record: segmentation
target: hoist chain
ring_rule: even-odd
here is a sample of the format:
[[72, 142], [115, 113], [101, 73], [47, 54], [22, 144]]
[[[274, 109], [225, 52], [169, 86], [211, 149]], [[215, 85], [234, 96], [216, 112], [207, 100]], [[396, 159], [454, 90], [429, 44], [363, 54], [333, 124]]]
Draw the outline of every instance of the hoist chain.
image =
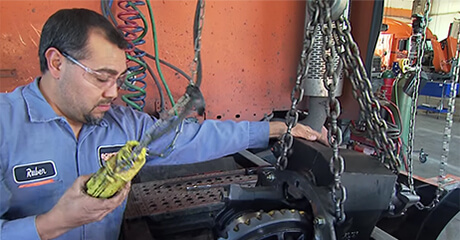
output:
[[386, 121], [381, 117], [380, 110], [381, 110], [379, 101], [374, 95], [372, 91], [372, 87], [359, 54], [359, 49], [351, 34], [351, 26], [349, 20], [342, 15], [335, 23], [334, 31], [336, 39], [336, 49], [342, 59], [345, 70], [345, 74], [350, 78], [352, 85], [354, 98], [357, 100], [360, 108], [361, 119], [365, 120], [368, 133], [374, 141], [376, 151], [381, 162], [388, 160], [389, 167], [396, 173], [400, 165], [400, 161], [395, 154], [395, 145], [392, 139], [387, 136], [388, 127]]
[[191, 65], [191, 73], [190, 84], [192, 85], [199, 84], [199, 82], [197, 79], [197, 75], [200, 62], [198, 61], [200, 61], [201, 41], [202, 29], [203, 29], [205, 13], [205, 0], [198, 0], [198, 4], [197, 9], [199, 16], [198, 14], [198, 19], [196, 36], [194, 40], [194, 52], [195, 52], [192, 64]]
[[[410, 40], [409, 60], [412, 64], [415, 59], [415, 70], [414, 89], [413, 89], [411, 106], [409, 126], [408, 137], [407, 157], [408, 167], [408, 183], [411, 193], [416, 194], [414, 185], [413, 174], [413, 148], [414, 140], [415, 122], [420, 83], [420, 79], [422, 70], [422, 60], [424, 52], [424, 48], [426, 37], [426, 30], [428, 23], [428, 14], [430, 10], [431, 5], [430, 0], [427, 0], [426, 4], [424, 8], [424, 13], [421, 19], [422, 31], [413, 32], [409, 40]], [[413, 28], [419, 27], [413, 24]], [[419, 202], [416, 206], [420, 206]]]
[[283, 170], [287, 167], [288, 161], [288, 153], [293, 144], [293, 138], [291, 131], [298, 121], [299, 114], [297, 110], [297, 105], [302, 99], [304, 94], [304, 90], [301, 86], [304, 79], [305, 78], [309, 68], [309, 64], [311, 57], [313, 48], [314, 40], [313, 34], [314, 30], [318, 24], [320, 10], [318, 5], [313, 5], [315, 6], [308, 5], [308, 11], [312, 19], [305, 24], [303, 48], [300, 59], [295, 85], [291, 93], [291, 106], [286, 115], [286, 119], [287, 131], [281, 137], [280, 142], [281, 154], [277, 159], [276, 166], [278, 169]]
[[328, 92], [329, 106], [328, 116], [330, 119], [330, 123], [328, 126], [328, 140], [333, 150], [333, 154], [330, 160], [330, 170], [334, 177], [334, 183], [332, 187], [332, 196], [335, 207], [335, 212], [336, 220], [339, 224], [345, 220], [345, 216], [343, 204], [346, 199], [346, 190], [341, 181], [341, 176], [344, 171], [344, 160], [339, 151], [339, 147], [342, 142], [342, 131], [337, 122], [341, 112], [340, 103], [336, 96], [336, 91], [341, 71], [342, 73], [342, 64], [339, 60], [337, 65], [333, 62], [337, 57], [337, 52], [334, 48], [333, 28], [334, 28], [331, 16], [331, 7], [328, 0], [321, 0], [319, 3], [321, 9], [323, 9], [323, 14], [321, 14], [320, 23], [323, 39], [322, 57], [325, 62], [326, 70], [323, 76], [323, 85]]
[[417, 208], [421, 210], [426, 209], [430, 209], [434, 207], [438, 203], [443, 192], [443, 189], [446, 178], [446, 172], [445, 168], [448, 163], [449, 148], [451, 136], [453, 121], [453, 114], [455, 111], [455, 98], [457, 95], [457, 87], [459, 83], [460, 67], [460, 63], [459, 59], [460, 53], [460, 29], [457, 34], [457, 49], [455, 57], [452, 62], [452, 79], [450, 87], [450, 95], [448, 101], [448, 109], [446, 117], [446, 124], [444, 129], [443, 140], [443, 153], [441, 156], [441, 160], [439, 168], [439, 174], [437, 180], [437, 188], [435, 197], [429, 205], [425, 206], [419, 202], [416, 204]]

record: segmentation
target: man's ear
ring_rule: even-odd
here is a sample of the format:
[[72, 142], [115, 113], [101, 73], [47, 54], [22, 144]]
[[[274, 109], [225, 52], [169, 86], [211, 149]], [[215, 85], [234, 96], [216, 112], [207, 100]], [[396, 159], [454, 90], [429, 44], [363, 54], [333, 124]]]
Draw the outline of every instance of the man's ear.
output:
[[45, 57], [47, 61], [48, 70], [51, 75], [56, 79], [59, 79], [61, 75], [62, 71], [61, 70], [64, 59], [64, 57], [56, 48], [50, 47], [52, 48], [47, 49], [45, 53]]

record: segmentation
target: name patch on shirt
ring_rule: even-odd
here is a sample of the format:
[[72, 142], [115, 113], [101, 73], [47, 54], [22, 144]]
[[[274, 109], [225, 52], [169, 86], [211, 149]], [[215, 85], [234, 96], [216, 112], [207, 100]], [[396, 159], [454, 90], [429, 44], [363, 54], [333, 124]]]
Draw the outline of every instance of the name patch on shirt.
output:
[[43, 180], [55, 177], [57, 174], [55, 164], [53, 161], [49, 160], [45, 161], [27, 164], [19, 165], [13, 167], [13, 173], [14, 179], [16, 183], [23, 183], [32, 182], [40, 180]]
[[111, 157], [117, 154], [117, 152], [125, 145], [111, 145], [109, 146], [101, 146], [98, 148], [98, 152], [99, 162], [101, 166], [101, 167], [105, 165], [105, 162], [109, 160], [110, 158]]

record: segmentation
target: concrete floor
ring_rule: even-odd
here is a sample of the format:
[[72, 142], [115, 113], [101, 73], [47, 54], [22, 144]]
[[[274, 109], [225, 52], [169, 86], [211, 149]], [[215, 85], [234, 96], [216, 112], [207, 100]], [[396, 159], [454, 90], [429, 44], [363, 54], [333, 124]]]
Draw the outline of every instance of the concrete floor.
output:
[[[444, 154], [443, 147], [443, 143], [444, 129], [446, 125], [445, 115], [440, 115], [438, 120], [437, 117], [438, 113], [430, 113], [426, 114], [425, 111], [420, 111], [419, 109], [416, 119], [414, 149], [413, 159], [414, 161], [414, 172], [415, 174], [424, 178], [429, 178], [438, 176], [440, 163], [442, 158], [442, 154]], [[460, 120], [456, 117], [452, 127], [452, 131], [449, 148], [448, 163], [446, 167], [446, 172], [460, 177]], [[427, 160], [424, 164], [419, 161], [418, 151], [423, 148], [424, 152], [428, 154]]]
[[[439, 175], [439, 169], [442, 153], [443, 155], [443, 140], [444, 128], [446, 125], [445, 114], [429, 113], [419, 110], [416, 119], [414, 147], [414, 151], [423, 148], [425, 152], [429, 154], [427, 162], [423, 163], [419, 162], [418, 153], [414, 153], [413, 157], [414, 163], [414, 174], [424, 178], [431, 178]], [[446, 168], [446, 173], [460, 177], [460, 98], [456, 98], [456, 112], [454, 115], [454, 119], [448, 157], [448, 164]], [[451, 221], [438, 238], [438, 240], [454, 240], [459, 239], [460, 233], [460, 212]], [[428, 99], [423, 97], [419, 100], [433, 103], [437, 99]]]

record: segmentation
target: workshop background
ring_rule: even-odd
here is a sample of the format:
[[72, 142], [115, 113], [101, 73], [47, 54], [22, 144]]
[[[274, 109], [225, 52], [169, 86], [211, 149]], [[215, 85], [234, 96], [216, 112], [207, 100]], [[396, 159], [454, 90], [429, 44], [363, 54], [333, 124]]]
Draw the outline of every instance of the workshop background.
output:
[[[203, 70], [203, 82], [201, 88], [206, 101], [205, 119], [261, 120], [275, 110], [287, 110], [291, 103], [290, 94], [297, 75], [296, 71], [302, 46], [302, 30], [304, 25], [305, 3], [301, 1], [211, 1], [206, 1], [206, 12], [202, 37], [201, 55]], [[32, 0], [10, 1], [0, 0], [0, 92], [11, 92], [18, 86], [29, 83], [40, 74], [37, 52], [41, 28], [48, 17], [57, 10], [63, 8], [88, 8], [101, 12], [101, 1], [57, 1], [53, 0], [43, 1]], [[141, 46], [142, 49], [157, 56], [181, 69], [190, 76], [194, 54], [193, 33], [193, 23], [196, 1], [150, 1], [153, 12], [156, 31], [156, 40], [150, 29], [145, 38], [146, 43]], [[446, 114], [418, 109], [414, 147], [415, 175], [423, 179], [430, 179], [435, 182], [443, 152], [442, 145]], [[447, 37], [450, 24], [460, 17], [460, 0], [432, 0], [432, 6], [428, 28], [441, 40]], [[447, 172], [453, 176], [460, 176], [460, 149], [455, 146], [460, 146], [460, 100], [457, 96], [448, 161]], [[385, 2], [384, 16], [393, 18], [406, 23], [411, 23], [412, 0], [390, 0]], [[145, 79], [145, 98], [139, 104], [143, 111], [151, 113], [158, 112], [161, 107], [158, 91], [151, 77]], [[184, 77], [169, 68], [163, 67], [163, 73], [171, 92], [172, 98], [176, 99], [183, 94], [188, 83]], [[343, 107], [342, 117], [350, 119], [357, 117], [357, 105], [352, 99], [349, 86], [344, 86]], [[436, 107], [446, 104], [446, 98], [420, 95], [419, 105], [424, 104]], [[440, 239], [458, 239], [460, 221], [458, 215], [453, 221], [453, 226]], [[423, 163], [419, 161], [421, 149], [427, 154], [427, 161]], [[149, 13], [146, 5], [138, 7], [142, 12]], [[121, 13], [121, 9], [114, 4], [111, 9]], [[145, 59], [149, 64], [154, 66], [154, 59]], [[170, 101], [166, 100], [166, 110], [171, 107]], [[355, 35], [358, 42], [360, 36]], [[125, 104], [120, 99], [118, 103]], [[154, 47], [155, 40], [158, 45]]]

